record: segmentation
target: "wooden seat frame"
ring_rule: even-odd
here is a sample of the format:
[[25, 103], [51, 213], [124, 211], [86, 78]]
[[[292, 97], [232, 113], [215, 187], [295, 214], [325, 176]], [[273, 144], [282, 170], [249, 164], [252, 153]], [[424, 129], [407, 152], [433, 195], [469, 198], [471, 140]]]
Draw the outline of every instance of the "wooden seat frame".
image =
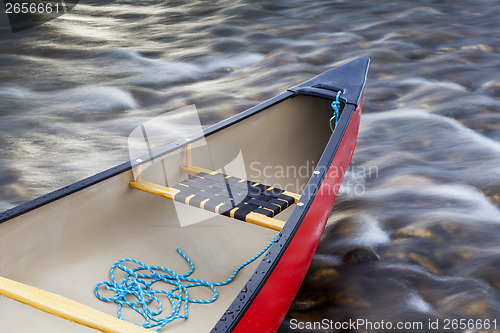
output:
[[[136, 179], [130, 182], [130, 187], [153, 194], [173, 200], [176, 194], [180, 192], [180, 190], [172, 187], [168, 187], [147, 181], [142, 179], [142, 165], [138, 165], [136, 171], [137, 176]], [[283, 228], [285, 221], [284, 221], [255, 212], [251, 212], [246, 215], [245, 220], [247, 222], [279, 231]], [[219, 172], [204, 169], [192, 165], [192, 148], [190, 142], [186, 147], [186, 166], [181, 166], [181, 172], [190, 175], [197, 175], [201, 173], [216, 175]], [[292, 197], [296, 204], [300, 198], [300, 195], [287, 191], [283, 191], [282, 194]], [[265, 190], [270, 190], [274, 189], [273, 187], [269, 187]], [[230, 217], [234, 217], [231, 212]], [[258, 182], [257, 185], [261, 185]]]

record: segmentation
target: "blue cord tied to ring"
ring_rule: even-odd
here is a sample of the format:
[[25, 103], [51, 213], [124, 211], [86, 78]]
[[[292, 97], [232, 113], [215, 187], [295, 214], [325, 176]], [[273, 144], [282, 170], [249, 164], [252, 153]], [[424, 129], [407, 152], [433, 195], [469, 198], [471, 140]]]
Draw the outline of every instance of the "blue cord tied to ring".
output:
[[[193, 262], [179, 249], [176, 250], [187, 262], [190, 266], [189, 272], [180, 275], [167, 268], [158, 266], [149, 266], [139, 261], [127, 258], [119, 260], [113, 264], [110, 270], [110, 281], [102, 281], [96, 284], [93, 292], [99, 300], [107, 302], [114, 302], [118, 304], [117, 315], [119, 319], [124, 320], [122, 313], [123, 306], [128, 307], [138, 313], [145, 319], [145, 323], [137, 325], [146, 328], [154, 328], [157, 332], [170, 322], [177, 319], [186, 319], [188, 315], [188, 303], [208, 304], [213, 302], [219, 297], [215, 287], [225, 285], [231, 282], [240, 270], [260, 257], [276, 240], [280, 233], [278, 233], [269, 244], [254, 257], [237, 267], [227, 280], [215, 283], [189, 277], [194, 271], [195, 267]], [[188, 289], [193, 287], [206, 287], [212, 290], [214, 296], [209, 299], [190, 299]], [[166, 296], [171, 303], [172, 309], [169, 314], [160, 317], [163, 311], [163, 304], [158, 296]], [[115, 293], [113, 297], [103, 297], [99, 291], [99, 287]], [[115, 276], [115, 269], [125, 272], [125, 276], [119, 283]], [[162, 283], [174, 286], [168, 290], [153, 288]], [[124, 265], [125, 263], [134, 264], [135, 268], [130, 268]], [[180, 312], [183, 303], [183, 313]], [[154, 305], [155, 310], [151, 309]]]
[[339, 121], [340, 102], [339, 98], [342, 93], [342, 91], [338, 91], [336, 97], [335, 102], [334, 100], [331, 104], [331, 106], [334, 111], [333, 117], [331, 117], [329, 123], [330, 123], [330, 127], [332, 132], [334, 131], [334, 127], [332, 127], [332, 122], [335, 118], [335, 128], [337, 127], [338, 119]]

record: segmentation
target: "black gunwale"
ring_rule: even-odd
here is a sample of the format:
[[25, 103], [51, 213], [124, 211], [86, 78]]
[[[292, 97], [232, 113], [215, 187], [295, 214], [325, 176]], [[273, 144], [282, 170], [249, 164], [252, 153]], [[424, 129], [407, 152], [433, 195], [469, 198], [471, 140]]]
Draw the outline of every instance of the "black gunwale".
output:
[[306, 190], [301, 196], [300, 202], [305, 204], [302, 206], [295, 206], [283, 229], [281, 230], [279, 239], [273, 244], [267, 252], [252, 276], [226, 311], [221, 318], [213, 328], [211, 333], [224, 332], [230, 332], [235, 328], [258, 294], [263, 287], [284, 254], [287, 248], [308, 212], [311, 205], [324, 179], [326, 173], [330, 166], [343, 138], [352, 116], [357, 106], [350, 104], [346, 104], [338, 122], [337, 127], [331, 136], [315, 169], [320, 171], [319, 175], [313, 174], [306, 186]]
[[[131, 169], [131, 163], [128, 161], [84, 179], [76, 182], [12, 208], [0, 213], [0, 223], [3, 223], [16, 217], [22, 215], [40, 207], [101, 182]], [[230, 126], [235, 124], [293, 96], [293, 92], [286, 92], [238, 114], [224, 120], [190, 136], [191, 142], [195, 141], [205, 136], [211, 135]], [[153, 153], [148, 159], [144, 159], [144, 161], [155, 159], [184, 146], [190, 143], [184, 140], [179, 140], [161, 148]]]
[[[289, 89], [295, 96], [300, 95], [310, 96], [330, 100], [334, 100], [337, 92], [330, 89], [330, 82], [335, 82], [335, 88], [344, 92], [348, 91], [347, 98], [342, 99], [344, 107], [337, 125], [328, 142], [316, 168], [321, 173], [317, 175], [312, 175], [300, 200], [305, 205], [301, 206], [296, 205], [280, 234], [279, 238], [269, 249], [252, 276], [213, 328], [210, 333], [230, 332], [234, 330], [272, 273], [284, 254], [294, 236], [308, 212], [311, 205], [337, 152], [346, 130], [361, 98], [365, 85], [370, 60], [366, 57], [359, 57], [339, 67], [332, 69]], [[338, 84], [346, 76], [348, 81], [346, 85]], [[326, 83], [326, 89], [318, 88]]]

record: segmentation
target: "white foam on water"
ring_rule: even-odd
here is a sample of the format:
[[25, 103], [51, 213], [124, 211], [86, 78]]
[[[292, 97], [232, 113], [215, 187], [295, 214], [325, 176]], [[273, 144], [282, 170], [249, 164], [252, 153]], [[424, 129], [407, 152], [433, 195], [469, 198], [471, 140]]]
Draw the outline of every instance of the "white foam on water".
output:
[[142, 55], [134, 51], [121, 49], [117, 49], [106, 55], [100, 58], [99, 62], [105, 64], [107, 68], [112, 70], [117, 73], [128, 74], [122, 81], [128, 84], [165, 84], [187, 80], [199, 80], [203, 78], [203, 75], [225, 68], [241, 69], [264, 59], [264, 55], [257, 53], [243, 53], [224, 57], [224, 56], [209, 58], [201, 62], [172, 61], [171, 60], [150, 58]]
[[430, 17], [434, 17], [443, 15], [443, 13], [439, 10], [431, 7], [423, 6], [418, 6], [420, 7], [416, 7], [406, 10], [405, 10], [395, 16], [396, 18], [405, 19], [407, 19], [406, 18], [411, 20], [414, 16]]
[[468, 215], [473, 214], [477, 216], [483, 216], [489, 220], [493, 217], [497, 217], [500, 218], [500, 211], [498, 207], [487, 199], [481, 191], [474, 187], [461, 184], [443, 184], [419, 189], [415, 192], [432, 197], [440, 198], [454, 201], [461, 204], [454, 204], [452, 209], [466, 210]]
[[408, 295], [408, 298], [407, 303], [410, 308], [419, 312], [425, 313], [429, 313], [434, 309], [431, 305], [421, 298], [421, 297], [415, 290]]
[[17, 100], [15, 99], [21, 100], [33, 98], [36, 96], [36, 93], [28, 89], [22, 87], [9, 85], [11, 86], [9, 86], [5, 85], [0, 87], [0, 99], [5, 100], [9, 99], [12, 100]]
[[[429, 113], [421, 110], [409, 109], [401, 109], [392, 111], [364, 115], [361, 122], [359, 140], [360, 142], [372, 136], [376, 137], [377, 142], [370, 145], [368, 150], [361, 147], [357, 147], [357, 154], [363, 155], [365, 159], [369, 156], [374, 156], [372, 162], [378, 160], [381, 151], [390, 152], [403, 157], [410, 153], [419, 163], [410, 160], [411, 166], [400, 165], [395, 168], [400, 173], [407, 167], [406, 173], [417, 174], [426, 176], [432, 167], [431, 179], [436, 177], [448, 179], [448, 182], [466, 183], [480, 188], [491, 185], [495, 179], [500, 179], [500, 143], [485, 136], [463, 125], [455, 119]], [[384, 136], [374, 133], [373, 129], [385, 126], [396, 129]], [[381, 158], [387, 158], [387, 153]], [[398, 156], [391, 156], [393, 159]], [[427, 146], [423, 146], [426, 141]]]
[[120, 88], [108, 86], [88, 86], [51, 92], [34, 91], [30, 89], [18, 86], [9, 86], [0, 90], [0, 98], [4, 99], [17, 100], [20, 102], [32, 102], [36, 108], [48, 108], [52, 112], [59, 110], [69, 113], [76, 110], [89, 111], [108, 111], [116, 109], [130, 109], [139, 107], [139, 103], [130, 92]]
[[100, 21], [93, 21], [57, 20], [49, 21], [48, 24], [54, 25], [58, 30], [61, 35], [65, 35], [72, 38], [79, 38], [85, 40], [101, 40], [109, 42], [126, 40], [127, 36], [125, 33], [115, 28], [116, 26], [120, 24], [120, 21], [114, 18], [101, 18]]
[[361, 230], [361, 234], [357, 237], [357, 241], [362, 245], [371, 246], [376, 246], [389, 243], [390, 239], [389, 233], [383, 230], [376, 219], [370, 216], [365, 216], [362, 220], [363, 222]]
[[57, 98], [66, 100], [67, 101], [75, 101], [79, 103], [83, 103], [85, 110], [92, 111], [105, 111], [119, 108], [128, 109], [136, 108], [140, 105], [130, 92], [119, 88], [107, 86], [93, 86], [89, 87], [76, 88], [62, 94], [58, 94]]
[[262, 54], [258, 53], [242, 53], [242, 54], [226, 57], [209, 60], [205, 64], [201, 66], [205, 72], [208, 71], [214, 71], [218, 69], [230, 67], [228, 68], [234, 68], [238, 69], [246, 67], [262, 60], [266, 57]]
[[198, 78], [202, 72], [200, 67], [195, 64], [179, 61], [172, 61], [161, 59], [150, 58], [142, 55], [135, 51], [120, 48], [111, 50], [98, 58], [95, 63], [96, 67], [105, 67], [111, 73], [125, 77], [118, 81], [127, 84], [137, 85], [152, 84], [166, 84], [179, 81]]
[[372, 248], [381, 245], [390, 243], [390, 237], [388, 232], [383, 230], [380, 226], [378, 222], [374, 217], [367, 215], [360, 215], [355, 221], [358, 231], [355, 235], [340, 239], [336, 243], [337, 245], [348, 246], [364, 246]]

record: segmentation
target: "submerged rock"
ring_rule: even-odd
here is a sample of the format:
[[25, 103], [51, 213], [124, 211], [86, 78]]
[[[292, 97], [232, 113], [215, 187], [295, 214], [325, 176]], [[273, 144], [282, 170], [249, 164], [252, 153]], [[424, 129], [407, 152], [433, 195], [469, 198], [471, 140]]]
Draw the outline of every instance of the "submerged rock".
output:
[[409, 254], [409, 259], [419, 265], [426, 269], [428, 271], [434, 274], [439, 274], [441, 273], [441, 269], [433, 262], [428, 258], [422, 255], [413, 252]]
[[443, 237], [434, 230], [432, 230], [433, 225], [421, 226], [423, 225], [412, 225], [405, 227], [398, 230], [393, 234], [393, 238], [396, 239], [415, 238], [419, 238], [436, 241], [442, 241]]
[[369, 302], [358, 295], [348, 295], [345, 293], [341, 292], [329, 295], [329, 299], [331, 304], [340, 305], [347, 307], [356, 308], [367, 308], [371, 307]]
[[380, 256], [373, 251], [368, 248], [363, 247], [359, 247], [351, 250], [346, 253], [343, 257], [343, 263], [348, 265], [374, 262], [380, 260]]
[[30, 199], [30, 195], [29, 190], [18, 183], [11, 183], [4, 185], [0, 186], [0, 196], [3, 195], [10, 198], [19, 198], [25, 201], [29, 200]]
[[500, 185], [494, 185], [492, 186], [486, 187], [483, 191], [488, 200], [498, 206], [500, 206]]
[[338, 271], [332, 267], [327, 267], [313, 272], [310, 274], [309, 279], [312, 283], [313, 282], [332, 281], [338, 279], [340, 275]]
[[[426, 188], [435, 185], [435, 183], [432, 179], [420, 175], [408, 174], [404, 174], [402, 175], [397, 175], [389, 179], [389, 183], [388, 185], [405, 188], [405, 189], [414, 190], [417, 188], [422, 188], [422, 187]], [[425, 147], [430, 146], [431, 142], [427, 139], [422, 139], [422, 145]]]
[[311, 292], [299, 293], [295, 299], [290, 307], [290, 310], [295, 311], [307, 311], [325, 304], [328, 299], [325, 293], [317, 291], [315, 292]]
[[338, 279], [340, 275], [335, 267], [341, 264], [340, 258], [333, 256], [317, 253], [316, 254], [313, 259], [306, 277], [306, 280], [314, 284], [321, 282], [330, 282]]
[[492, 305], [488, 300], [484, 299], [479, 299], [474, 301], [473, 301], [466, 305], [463, 310], [464, 314], [473, 316], [477, 316], [485, 318], [491, 318], [492, 316]]

